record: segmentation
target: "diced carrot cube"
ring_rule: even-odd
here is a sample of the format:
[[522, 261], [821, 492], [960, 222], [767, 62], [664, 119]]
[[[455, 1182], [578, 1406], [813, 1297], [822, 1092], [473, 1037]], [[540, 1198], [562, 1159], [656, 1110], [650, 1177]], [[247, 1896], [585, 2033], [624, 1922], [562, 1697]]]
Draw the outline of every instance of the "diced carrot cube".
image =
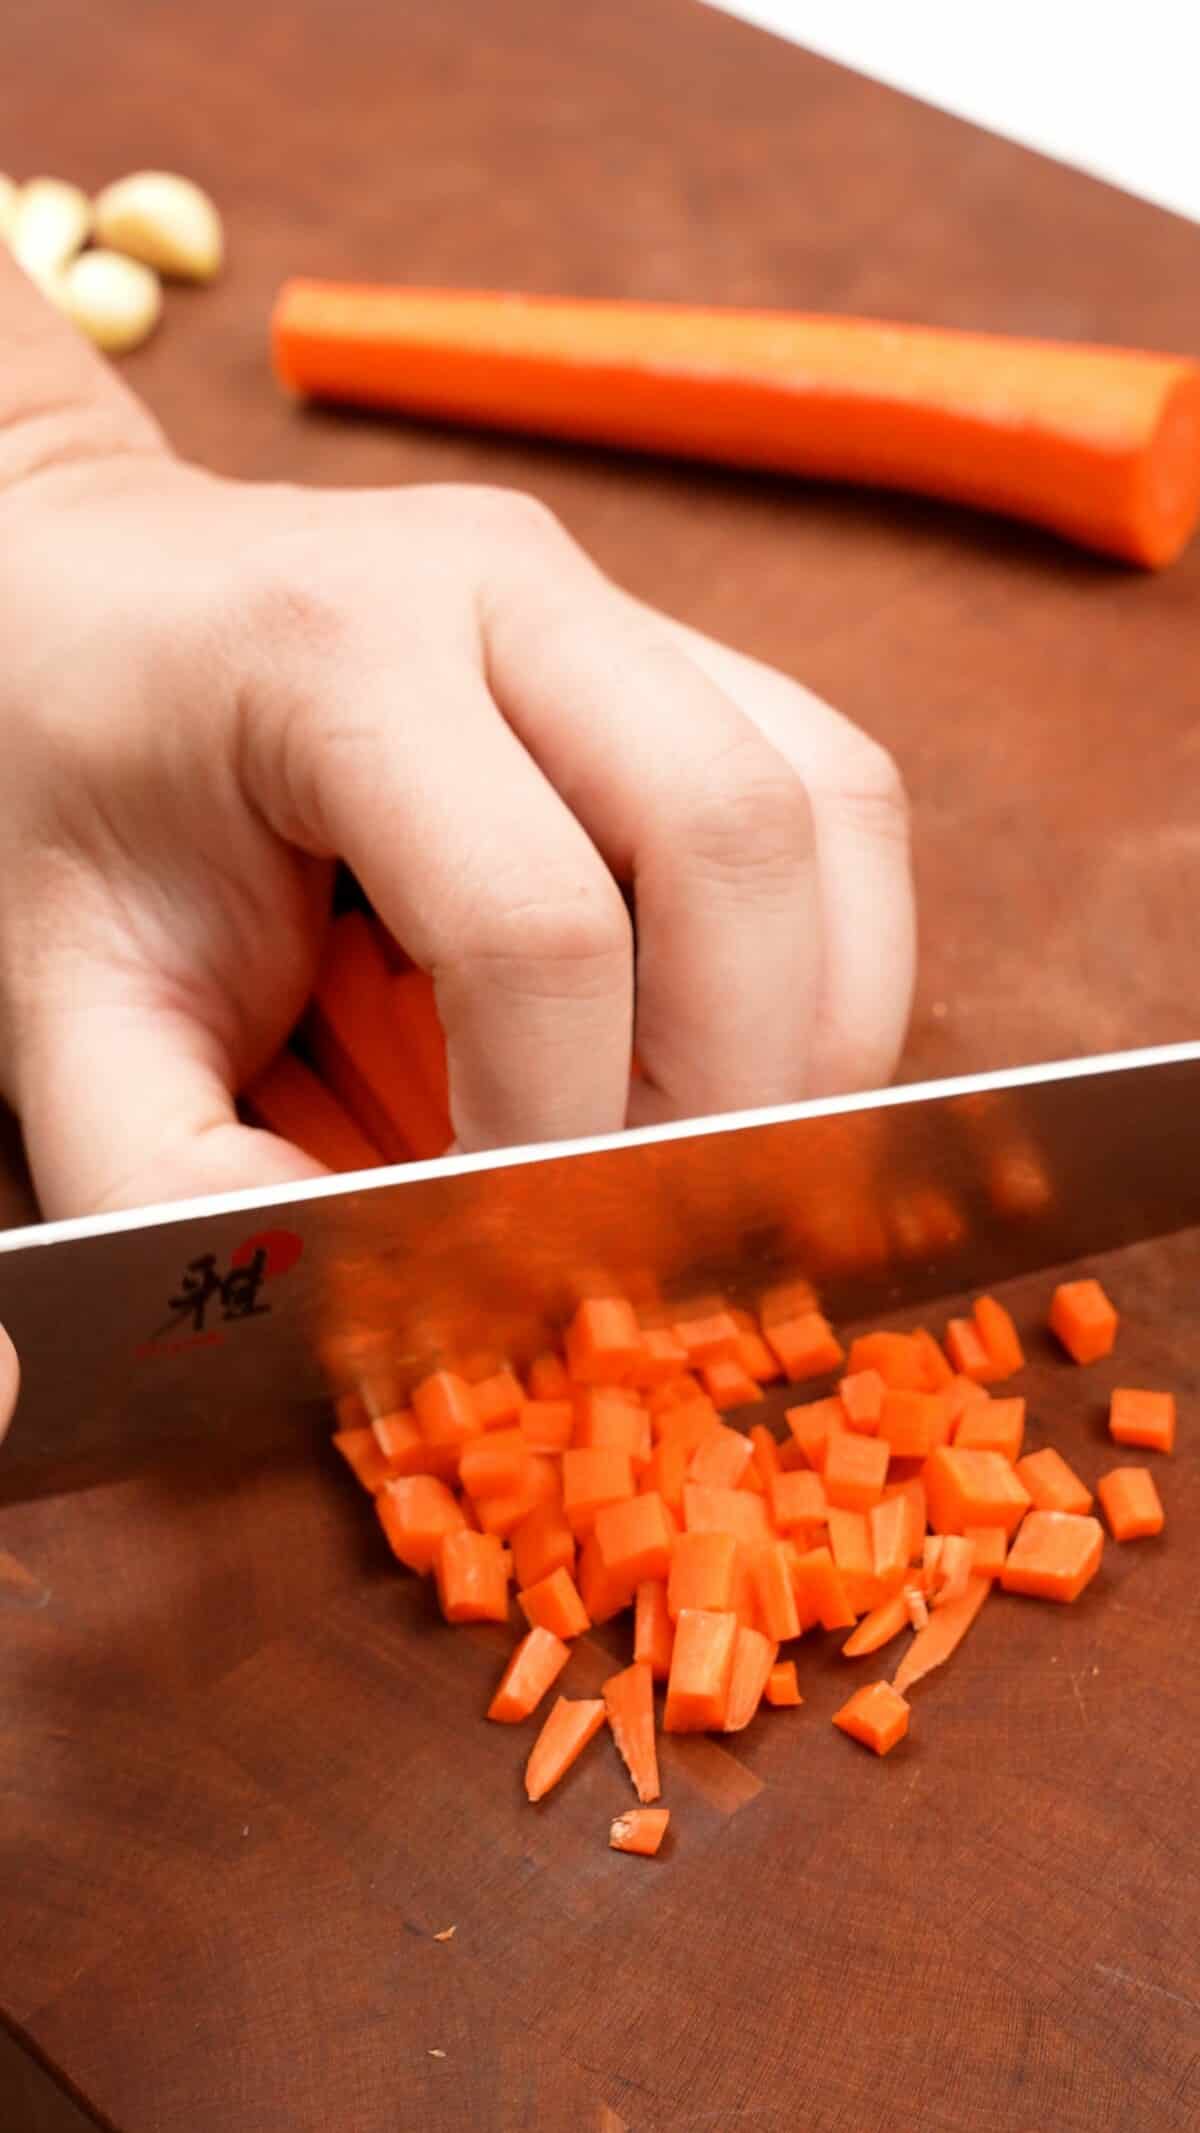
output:
[[335, 1431], [331, 1440], [362, 1487], [375, 1497], [390, 1479], [400, 1478], [392, 1471], [371, 1425], [360, 1425]]
[[572, 1572], [575, 1564], [575, 1541], [560, 1502], [549, 1499], [533, 1506], [510, 1532], [518, 1587], [525, 1588], [537, 1584], [559, 1568]]
[[758, 1319], [765, 1333], [773, 1324], [785, 1321], [789, 1322], [813, 1312], [816, 1308], [816, 1295], [810, 1283], [802, 1277], [773, 1285], [760, 1297], [758, 1305]]
[[821, 1476], [809, 1470], [793, 1472], [781, 1472], [774, 1477], [771, 1486], [771, 1507], [775, 1523], [782, 1533], [816, 1524], [824, 1524], [828, 1505], [825, 1489]]
[[658, 1444], [672, 1443], [685, 1447], [689, 1455], [710, 1434], [723, 1426], [717, 1412], [704, 1394], [697, 1399], [688, 1401], [663, 1413], [651, 1423]]
[[675, 1544], [666, 1585], [668, 1615], [674, 1622], [685, 1608], [708, 1612], [727, 1612], [732, 1610], [735, 1570], [738, 1542], [731, 1533], [689, 1531], [680, 1535]]
[[911, 1563], [920, 1560], [927, 1524], [927, 1506], [924, 1484], [919, 1476], [904, 1481], [888, 1482], [883, 1493], [884, 1502], [898, 1496], [905, 1501], [907, 1519], [907, 1560]]
[[761, 1423], [751, 1427], [748, 1433], [754, 1453], [755, 1464], [760, 1478], [768, 1492], [771, 1482], [782, 1469], [780, 1463], [780, 1447], [771, 1430]]
[[887, 1588], [901, 1582], [909, 1560], [909, 1503], [903, 1496], [878, 1501], [869, 1508], [868, 1517], [874, 1577], [880, 1586]]
[[853, 1375], [866, 1370], [876, 1370], [890, 1390], [923, 1392], [927, 1390], [927, 1360], [920, 1343], [910, 1335], [896, 1332], [878, 1331], [857, 1337], [851, 1344], [847, 1364], [847, 1374]]
[[870, 1610], [885, 1596], [875, 1572], [871, 1530], [866, 1513], [831, 1506], [828, 1513], [827, 1526], [829, 1546], [848, 1601], [856, 1615]]
[[639, 1582], [667, 1577], [676, 1534], [660, 1495], [650, 1493], [599, 1507], [595, 1514], [594, 1530], [604, 1571], [612, 1580], [627, 1585], [630, 1598]]
[[843, 1377], [837, 1390], [849, 1429], [872, 1436], [877, 1432], [882, 1415], [886, 1387], [883, 1379], [876, 1369], [867, 1369]]
[[1025, 1358], [1013, 1319], [1007, 1309], [990, 1295], [978, 1298], [973, 1307], [973, 1316], [977, 1332], [991, 1360], [998, 1378], [1007, 1378], [1024, 1368]]
[[1076, 1363], [1085, 1364], [1099, 1359], [1112, 1352], [1118, 1327], [1118, 1315], [1098, 1281], [1088, 1278], [1058, 1285], [1053, 1296], [1049, 1316], [1050, 1327]]
[[585, 1539], [580, 1549], [576, 1574], [576, 1581], [583, 1605], [592, 1623], [598, 1625], [610, 1620], [628, 1605], [631, 1593], [623, 1580], [613, 1578], [604, 1566], [594, 1530]]
[[749, 1377], [759, 1384], [771, 1383], [781, 1375], [780, 1366], [750, 1313], [734, 1309], [731, 1314], [739, 1328], [739, 1333], [736, 1360]]
[[574, 1433], [575, 1419], [574, 1403], [569, 1399], [555, 1400], [529, 1400], [522, 1405], [519, 1418], [519, 1426], [531, 1450], [543, 1452], [560, 1452], [570, 1445]]
[[655, 1681], [664, 1681], [668, 1678], [674, 1639], [674, 1622], [668, 1607], [667, 1585], [660, 1581], [646, 1581], [638, 1586], [635, 1601], [635, 1631], [634, 1654], [635, 1662], [649, 1664]]
[[1008, 1538], [1002, 1526], [983, 1527], [967, 1527], [965, 1537], [973, 1544], [972, 1575], [993, 1578], [1000, 1576], [1007, 1556]]
[[[854, 1626], [855, 1613], [829, 1547], [822, 1546], [797, 1555], [791, 1564], [793, 1581], [802, 1623], [819, 1622], [827, 1631]], [[855, 1514], [840, 1514], [845, 1518]]]
[[686, 1317], [676, 1321], [672, 1329], [676, 1338], [686, 1351], [689, 1364], [693, 1368], [723, 1360], [736, 1361], [740, 1329], [727, 1308], [719, 1308], [698, 1316]]
[[764, 1693], [765, 1699], [773, 1707], [799, 1707], [805, 1702], [798, 1689], [796, 1666], [794, 1661], [777, 1661], [771, 1668]]
[[616, 1388], [586, 1388], [576, 1396], [573, 1446], [581, 1448], [609, 1448], [628, 1452], [636, 1474], [648, 1465], [652, 1450], [650, 1419], [646, 1410], [628, 1401], [623, 1390]]
[[1082, 1515], [1091, 1511], [1093, 1495], [1055, 1448], [1047, 1447], [1017, 1461], [1015, 1470], [1036, 1509]]
[[701, 1366], [701, 1376], [708, 1394], [716, 1408], [722, 1411], [762, 1401], [764, 1397], [759, 1382], [747, 1373], [738, 1357], [719, 1359]]
[[412, 1391], [412, 1409], [428, 1445], [459, 1450], [478, 1430], [471, 1386], [458, 1374], [440, 1370], [423, 1379]]
[[954, 1374], [940, 1345], [932, 1334], [923, 1328], [916, 1330], [911, 1337], [921, 1355], [925, 1376], [924, 1390], [938, 1392], [948, 1389], [953, 1384]]
[[642, 1329], [642, 1353], [633, 1370], [629, 1382], [638, 1389], [649, 1390], [671, 1381], [687, 1368], [687, 1351], [668, 1326]]
[[1024, 1439], [1026, 1403], [1022, 1396], [983, 1400], [966, 1406], [955, 1427], [953, 1442], [957, 1448], [996, 1451], [1015, 1465], [1019, 1459]]
[[513, 1373], [505, 1369], [471, 1385], [470, 1394], [478, 1428], [485, 1431], [517, 1423], [525, 1400], [524, 1390]]
[[722, 1729], [724, 1722], [738, 1628], [738, 1619], [734, 1613], [684, 1609], [677, 1620], [664, 1717], [664, 1731], [673, 1732]]
[[833, 1724], [880, 1756], [888, 1754], [909, 1731], [910, 1706], [904, 1698], [887, 1682], [876, 1682], [859, 1689], [835, 1715]]
[[925, 1483], [930, 1523], [938, 1533], [963, 1534], [970, 1525], [1000, 1525], [1010, 1537], [1029, 1508], [1031, 1499], [1011, 1464], [998, 1453], [942, 1447], [931, 1456], [925, 1468]]
[[1109, 1427], [1111, 1437], [1117, 1442], [1170, 1453], [1174, 1445], [1176, 1426], [1176, 1404], [1174, 1394], [1125, 1388], [1114, 1390], [1111, 1397]]
[[1164, 1510], [1151, 1472], [1147, 1468], [1128, 1467], [1113, 1470], [1100, 1478], [1097, 1488], [1104, 1514], [1114, 1539], [1120, 1542], [1156, 1535], [1162, 1531], [1165, 1523]]
[[885, 1395], [877, 1439], [899, 1458], [925, 1458], [936, 1448], [946, 1412], [944, 1398], [941, 1394], [890, 1389]]
[[447, 1622], [507, 1621], [509, 1609], [508, 1590], [501, 1542], [493, 1535], [465, 1530], [442, 1534], [434, 1564], [441, 1610]]
[[716, 1487], [688, 1481], [683, 1490], [684, 1525], [689, 1532], [724, 1532], [751, 1543], [771, 1538], [769, 1517], [764, 1500], [746, 1490]]
[[408, 1567], [425, 1575], [433, 1568], [442, 1536], [466, 1529], [463, 1511], [446, 1485], [434, 1476], [418, 1475], [390, 1482], [376, 1497], [376, 1510], [392, 1552]]
[[527, 1374], [529, 1396], [532, 1401], [560, 1401], [570, 1398], [572, 1389], [571, 1379], [563, 1361], [557, 1353], [547, 1352], [535, 1357]]
[[610, 1447], [571, 1447], [562, 1454], [563, 1507], [568, 1521], [577, 1537], [583, 1537], [592, 1531], [597, 1510], [604, 1505], [632, 1498], [635, 1492], [632, 1462], [628, 1451]]
[[591, 1625], [576, 1584], [569, 1570], [561, 1566], [539, 1581], [518, 1592], [518, 1602], [531, 1627], [543, 1627], [565, 1641], [584, 1633]]
[[767, 1542], [754, 1549], [750, 1556], [754, 1580], [757, 1616], [765, 1634], [777, 1644], [800, 1635], [802, 1626], [788, 1558], [780, 1542]]
[[845, 1417], [840, 1399], [831, 1397], [786, 1410], [786, 1420], [796, 1442], [801, 1448], [810, 1467], [819, 1473], [823, 1468], [829, 1437], [843, 1429]]
[[1068, 1603], [1075, 1600], [1100, 1567], [1103, 1550], [1103, 1531], [1096, 1518], [1051, 1511], [1032, 1510], [1026, 1518], [1010, 1550], [1000, 1581], [1006, 1591]]
[[844, 1350], [826, 1319], [819, 1312], [809, 1312], [790, 1320], [781, 1320], [763, 1328], [765, 1337], [789, 1381], [797, 1381], [835, 1371], [844, 1359]]
[[746, 1435], [720, 1424], [716, 1430], [707, 1434], [693, 1452], [688, 1469], [688, 1480], [718, 1487], [736, 1488], [740, 1485], [753, 1458], [754, 1447]]
[[888, 1473], [889, 1445], [876, 1437], [864, 1437], [848, 1430], [837, 1434], [828, 1441], [823, 1472], [823, 1485], [828, 1504], [842, 1509], [864, 1511], [879, 1501]]
[[519, 1489], [511, 1493], [477, 1499], [468, 1497], [464, 1500], [474, 1506], [479, 1527], [504, 1539], [510, 1539], [532, 1510], [542, 1503], [549, 1503], [561, 1509], [561, 1478], [558, 1459], [530, 1452], [525, 1480]]
[[459, 1460], [459, 1477], [461, 1485], [477, 1501], [484, 1498], [515, 1494], [522, 1490], [529, 1478], [531, 1454], [528, 1443], [519, 1426], [492, 1429], [467, 1441], [462, 1449]]
[[948, 1322], [945, 1335], [945, 1346], [956, 1372], [981, 1384], [994, 1382], [1005, 1374], [997, 1364], [985, 1344], [974, 1319], [953, 1318]]
[[629, 1382], [644, 1356], [643, 1337], [632, 1304], [620, 1297], [586, 1298], [578, 1307], [566, 1331], [564, 1345], [568, 1372], [574, 1383], [588, 1385], [618, 1385]]
[[683, 1490], [691, 1454], [685, 1442], [664, 1439], [655, 1447], [649, 1464], [640, 1478], [640, 1488], [656, 1491], [676, 1519], [683, 1519]]

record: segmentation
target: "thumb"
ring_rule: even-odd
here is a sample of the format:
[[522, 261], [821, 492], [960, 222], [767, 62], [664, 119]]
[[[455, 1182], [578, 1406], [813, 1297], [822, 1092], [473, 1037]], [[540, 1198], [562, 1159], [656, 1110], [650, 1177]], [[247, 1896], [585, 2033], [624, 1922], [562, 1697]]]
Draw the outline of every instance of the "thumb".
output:
[[20, 1381], [19, 1361], [13, 1343], [5, 1330], [0, 1326], [0, 1442], [4, 1438], [16, 1406]]
[[48, 1218], [140, 1207], [172, 1200], [291, 1182], [324, 1175], [322, 1166], [286, 1140], [239, 1123], [234, 1104], [232, 1063], [212, 1033], [181, 1010], [155, 1003], [110, 973], [111, 990], [80, 996], [70, 971], [46, 971], [21, 1023], [15, 1065], [16, 1097], [31, 1170], [43, 1212]]

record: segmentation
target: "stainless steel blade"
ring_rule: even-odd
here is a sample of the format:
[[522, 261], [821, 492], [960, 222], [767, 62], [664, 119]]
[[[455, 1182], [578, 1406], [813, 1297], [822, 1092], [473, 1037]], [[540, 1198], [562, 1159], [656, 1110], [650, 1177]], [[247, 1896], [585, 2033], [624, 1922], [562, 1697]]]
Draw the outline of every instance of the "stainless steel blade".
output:
[[359, 1386], [377, 1413], [399, 1403], [417, 1374], [483, 1347], [523, 1360], [560, 1327], [581, 1294], [615, 1284], [642, 1303], [717, 1288], [744, 1300], [780, 1274], [806, 1273], [841, 1322], [1200, 1223], [1200, 1167], [1192, 1156], [1200, 1096], [1200, 1045], [1186, 1045], [841, 1099], [574, 1144], [528, 1149], [0, 1235], [0, 1310], [23, 1356], [23, 1400], [0, 1462], [0, 1497], [34, 1493], [132, 1469], [190, 1438], [229, 1438], [260, 1446], [302, 1426], [329, 1392]]

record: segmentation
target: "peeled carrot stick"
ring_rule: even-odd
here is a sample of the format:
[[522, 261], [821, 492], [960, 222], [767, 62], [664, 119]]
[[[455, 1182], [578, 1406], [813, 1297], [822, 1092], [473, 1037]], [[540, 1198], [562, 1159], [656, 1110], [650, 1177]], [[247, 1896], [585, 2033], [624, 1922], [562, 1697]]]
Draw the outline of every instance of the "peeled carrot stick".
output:
[[658, 1799], [661, 1790], [656, 1749], [652, 1670], [648, 1663], [637, 1663], [610, 1678], [603, 1684], [603, 1695], [610, 1727], [618, 1750], [627, 1768], [640, 1802], [646, 1804]]
[[274, 364], [283, 386], [305, 395], [460, 421], [930, 494], [1041, 523], [1074, 540], [1146, 566], [1166, 565], [1182, 551], [1200, 515], [1200, 367], [1186, 358], [1109, 348], [1053, 343], [861, 319], [481, 292], [375, 287], [296, 280], [279, 294], [272, 323]]
[[350, 911], [333, 920], [306, 1027], [314, 1060], [322, 1077], [389, 1162], [441, 1155], [448, 1144], [442, 1120], [413, 1061], [404, 1049], [394, 1007], [394, 979], [379, 932], [364, 912]]
[[606, 1708], [603, 1699], [574, 1700], [560, 1695], [550, 1712], [532, 1749], [526, 1766], [525, 1785], [527, 1796], [532, 1803], [538, 1801], [557, 1784], [605, 1722]]
[[948, 1659], [964, 1638], [992, 1588], [991, 1579], [971, 1577], [963, 1594], [931, 1614], [927, 1625], [917, 1633], [894, 1678], [893, 1686], [899, 1694], [906, 1695], [911, 1686]]
[[243, 1090], [242, 1103], [252, 1122], [297, 1145], [332, 1172], [350, 1172], [379, 1166], [383, 1159], [379, 1151], [325, 1084], [287, 1047]]

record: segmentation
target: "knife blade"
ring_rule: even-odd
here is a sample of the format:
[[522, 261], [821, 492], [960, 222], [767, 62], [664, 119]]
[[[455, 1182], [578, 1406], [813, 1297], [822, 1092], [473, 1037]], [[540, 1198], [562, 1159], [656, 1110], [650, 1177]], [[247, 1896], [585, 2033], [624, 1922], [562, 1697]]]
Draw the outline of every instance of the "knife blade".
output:
[[0, 1501], [128, 1474], [188, 1443], [268, 1448], [326, 1423], [328, 1397], [354, 1387], [375, 1414], [399, 1405], [417, 1376], [483, 1347], [523, 1362], [558, 1333], [581, 1295], [620, 1289], [641, 1306], [716, 1290], [743, 1302], [783, 1275], [807, 1275], [829, 1313], [844, 1324], [1200, 1222], [1200, 1171], [1189, 1156], [1200, 1097], [1200, 1044], [1184, 1044], [659, 1127], [586, 1142], [525, 1148], [30, 1228], [0, 1236], [0, 1312], [22, 1355], [22, 1401], [0, 1460]]

